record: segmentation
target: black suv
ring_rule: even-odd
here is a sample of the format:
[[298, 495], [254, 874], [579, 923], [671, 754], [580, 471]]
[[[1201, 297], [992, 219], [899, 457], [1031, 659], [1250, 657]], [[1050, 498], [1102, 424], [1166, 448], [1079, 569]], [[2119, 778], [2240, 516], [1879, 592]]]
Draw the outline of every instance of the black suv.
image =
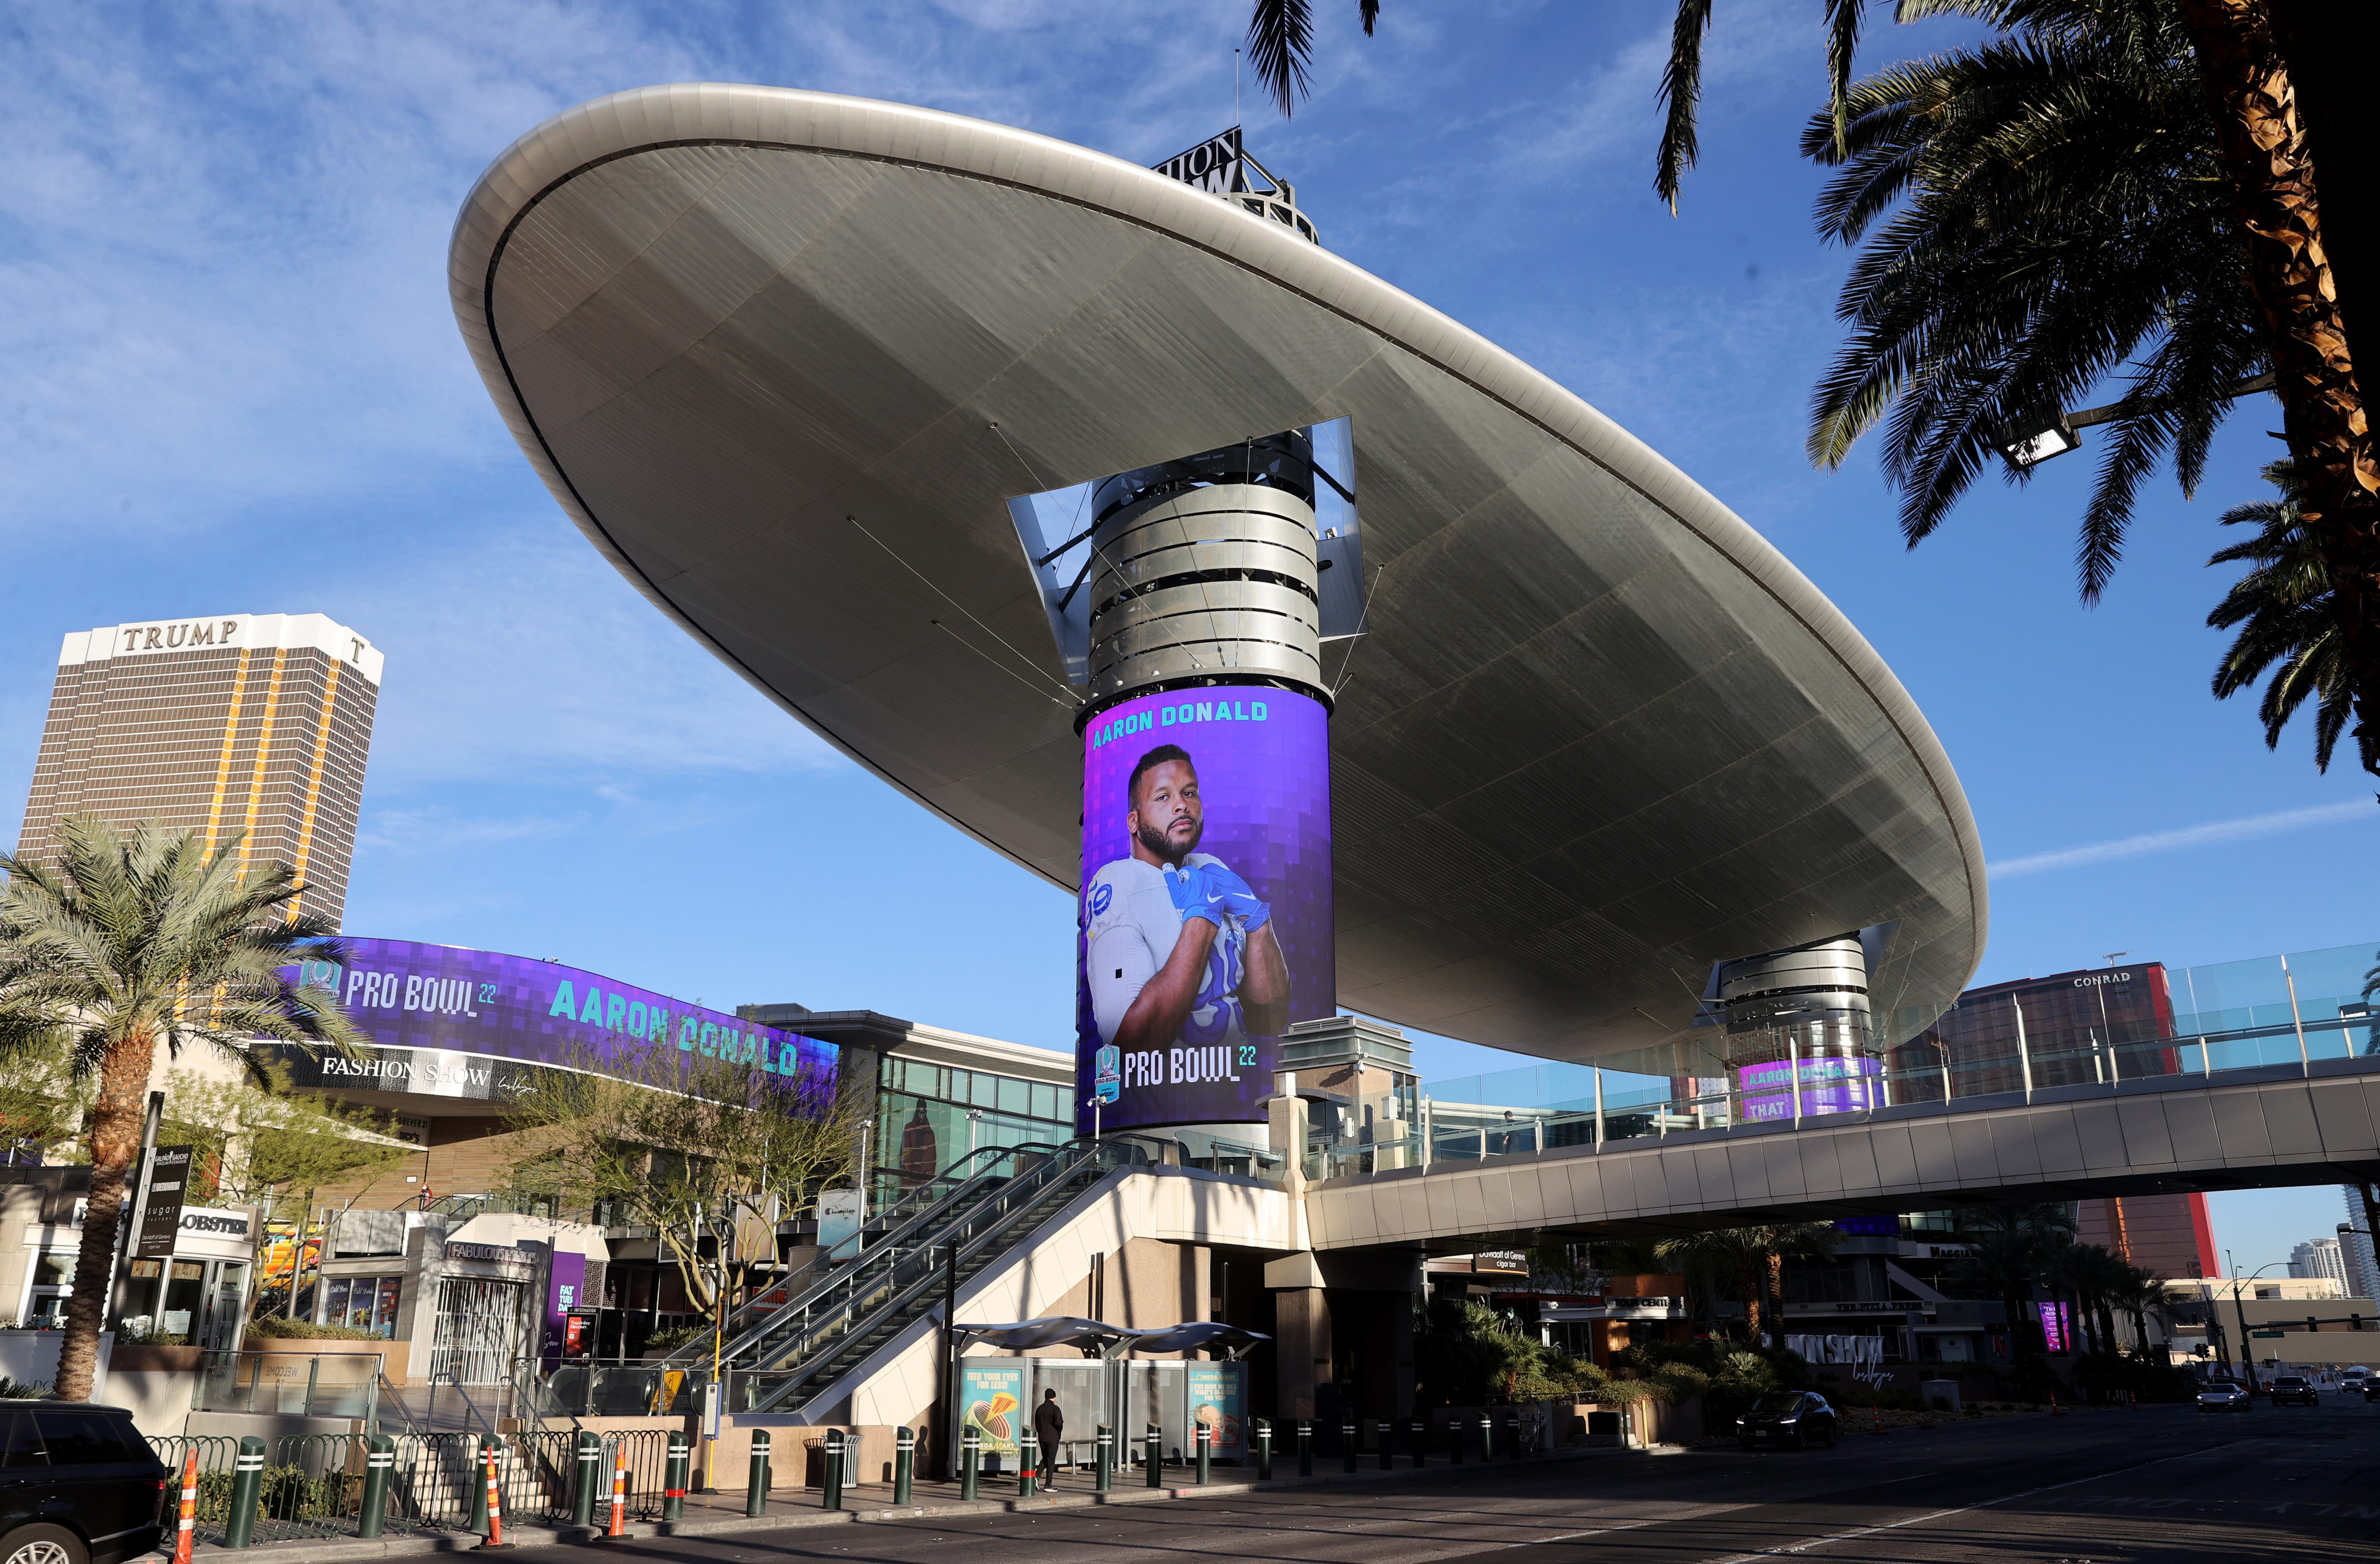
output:
[[2319, 1390], [2312, 1382], [2301, 1376], [2282, 1376], [2272, 1379], [2267, 1389], [2271, 1403], [2276, 1406], [2287, 1404], [2320, 1405]]
[[0, 1564], [113, 1564], [152, 1551], [161, 1539], [160, 1513], [166, 1471], [124, 1410], [81, 1403], [0, 1400]]
[[1814, 1393], [1779, 1392], [1760, 1396], [1743, 1416], [1737, 1420], [1737, 1435], [1743, 1448], [1750, 1449], [1764, 1441], [1790, 1444], [1799, 1448], [1819, 1442], [1832, 1448], [1838, 1437], [1837, 1413], [1821, 1397]]

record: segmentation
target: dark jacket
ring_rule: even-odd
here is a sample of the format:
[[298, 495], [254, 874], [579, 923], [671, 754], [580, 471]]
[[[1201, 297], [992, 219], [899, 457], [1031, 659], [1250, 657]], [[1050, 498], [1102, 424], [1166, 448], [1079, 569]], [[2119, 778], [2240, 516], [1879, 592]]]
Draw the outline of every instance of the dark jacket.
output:
[[1035, 1407], [1033, 1421], [1037, 1439], [1045, 1449], [1052, 1447], [1062, 1438], [1064, 1423], [1063, 1415], [1057, 1402], [1046, 1399]]

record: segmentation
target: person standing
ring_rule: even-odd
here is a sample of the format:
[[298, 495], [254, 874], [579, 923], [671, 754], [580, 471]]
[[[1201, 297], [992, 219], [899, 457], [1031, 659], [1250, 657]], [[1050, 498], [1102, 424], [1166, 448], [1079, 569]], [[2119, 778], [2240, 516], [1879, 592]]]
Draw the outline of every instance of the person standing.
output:
[[1034, 1429], [1039, 1450], [1038, 1479], [1046, 1486], [1054, 1482], [1058, 1448], [1062, 1436], [1064, 1419], [1054, 1388], [1047, 1388], [1042, 1402], [1036, 1407], [1033, 1414]]

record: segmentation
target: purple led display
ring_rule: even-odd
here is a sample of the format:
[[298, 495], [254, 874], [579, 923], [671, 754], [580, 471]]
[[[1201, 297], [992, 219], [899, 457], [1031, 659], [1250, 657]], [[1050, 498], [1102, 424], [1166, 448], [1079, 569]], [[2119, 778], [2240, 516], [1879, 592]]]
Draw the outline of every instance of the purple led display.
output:
[[301, 1085], [502, 1101], [531, 1081], [526, 1066], [581, 1065], [664, 1050], [743, 1064], [760, 1082], [800, 1083], [804, 1094], [831, 1092], [840, 1057], [836, 1045], [695, 1006], [583, 970], [483, 950], [395, 940], [346, 938], [347, 962], [306, 961], [291, 974], [298, 982], [337, 994], [349, 1017], [373, 1039], [364, 1057], [308, 1059], [291, 1050], [278, 1051]]
[[1083, 885], [1077, 910], [1077, 1128], [1111, 1130], [1196, 1123], [1261, 1122], [1276, 1066], [1278, 1035], [1291, 1023], [1336, 1011], [1327, 708], [1312, 698], [1276, 687], [1217, 686], [1139, 697], [1103, 711], [1085, 731]]
[[[1881, 1060], [1867, 1057], [1817, 1057], [1800, 1059], [1801, 1112], [1803, 1117], [1859, 1110], [1883, 1106], [1879, 1076]], [[1789, 1060], [1741, 1067], [1737, 1071], [1742, 1118], [1748, 1122], [1793, 1118], [1795, 1112], [1792, 1089], [1794, 1066]]]

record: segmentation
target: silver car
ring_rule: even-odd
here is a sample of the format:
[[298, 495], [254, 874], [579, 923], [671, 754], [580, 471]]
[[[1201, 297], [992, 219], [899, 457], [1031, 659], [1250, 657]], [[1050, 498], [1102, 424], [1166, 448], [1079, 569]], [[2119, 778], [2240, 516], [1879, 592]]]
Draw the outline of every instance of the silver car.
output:
[[2198, 1410], [2204, 1412], [2230, 1411], [2245, 1411], [2251, 1409], [2252, 1401], [2245, 1387], [2235, 1382], [2218, 1381], [2211, 1383], [2202, 1389], [2197, 1399]]

